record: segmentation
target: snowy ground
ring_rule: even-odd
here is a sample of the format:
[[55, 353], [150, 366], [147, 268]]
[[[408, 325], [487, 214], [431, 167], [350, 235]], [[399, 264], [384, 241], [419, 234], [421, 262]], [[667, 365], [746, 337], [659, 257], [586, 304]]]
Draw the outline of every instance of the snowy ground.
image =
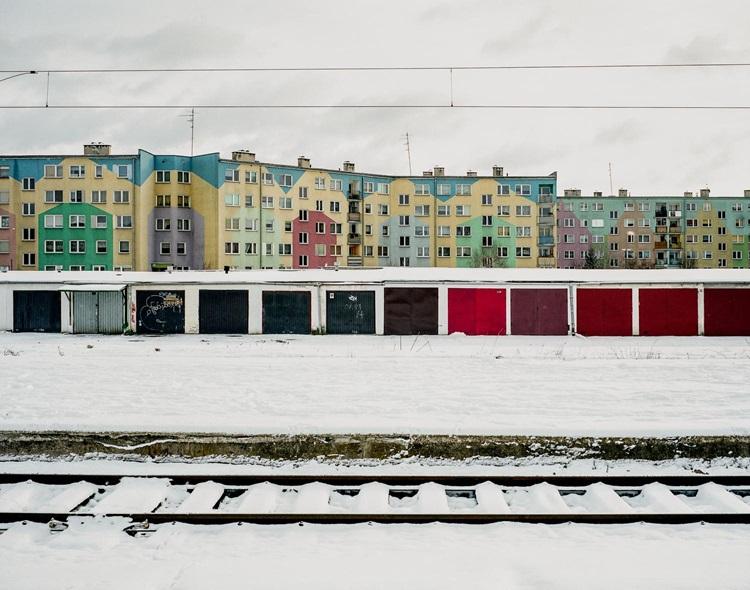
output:
[[229, 336], [111, 337], [4, 333], [0, 337], [0, 430], [51, 430], [261, 433], [367, 433], [624, 435], [750, 434], [750, 346], [746, 338], [694, 338], [444, 337]]
[[22, 590], [107, 588], [111, 590], [141, 588], [152, 590], [243, 587], [264, 588], [399, 588], [586, 589], [704, 588], [745, 589], [750, 578], [750, 527], [741, 525], [530, 525], [510, 523], [491, 525], [372, 525], [192, 526], [179, 524], [162, 526], [148, 538], [132, 538], [123, 533], [124, 522], [87, 522], [53, 534], [46, 525], [17, 524], [0, 536], [3, 589]]

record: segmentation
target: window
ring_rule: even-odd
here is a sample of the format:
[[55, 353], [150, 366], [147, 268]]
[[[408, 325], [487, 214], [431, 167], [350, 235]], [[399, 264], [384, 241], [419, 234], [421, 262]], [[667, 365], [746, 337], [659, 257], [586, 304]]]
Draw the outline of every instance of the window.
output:
[[588, 236], [584, 234], [579, 236], [579, 243], [583, 244], [587, 244], [588, 242]]
[[115, 203], [124, 204], [129, 203], [129, 191], [125, 190], [114, 190], [113, 201]]
[[409, 247], [410, 245], [410, 237], [408, 236], [399, 236], [399, 246], [402, 247]]
[[283, 196], [279, 198], [279, 207], [282, 209], [292, 209], [292, 198], [290, 197]]
[[483, 236], [482, 239], [482, 246], [485, 247], [492, 247], [493, 243], [493, 238], [490, 236]]
[[531, 206], [527, 205], [518, 205], [520, 206], [516, 206], [515, 210], [517, 216], [530, 216], [531, 214]]
[[36, 254], [34, 253], [24, 253], [23, 256], [22, 262], [23, 266], [35, 266], [36, 264]]
[[470, 206], [468, 205], [456, 205], [455, 208], [455, 212], [456, 216], [469, 216], [470, 214]]
[[516, 247], [516, 257], [521, 258], [529, 258], [531, 255], [531, 248], [529, 247]]
[[429, 226], [425, 225], [418, 225], [416, 226], [415, 227], [415, 236], [418, 237], [429, 237], [430, 233], [430, 229]]
[[429, 256], [429, 247], [417, 247], [417, 258], [428, 258]]
[[646, 234], [642, 234], [638, 235], [638, 242], [641, 243], [650, 243], [651, 239], [650, 235]]
[[272, 220], [266, 220], [264, 223], [264, 231], [268, 233], [273, 233], [275, 230], [274, 221]]
[[299, 243], [302, 244], [308, 244], [309, 242], [309, 236], [308, 232], [300, 232], [298, 235]]
[[450, 214], [450, 205], [437, 205], [437, 216], [449, 216]]
[[450, 247], [443, 246], [439, 246], [437, 249], [437, 256], [442, 258], [451, 256], [451, 251]]
[[563, 221], [563, 227], [575, 227], [575, 219], [573, 218], [564, 218]]
[[240, 207], [240, 195], [237, 193], [231, 193], [224, 196], [224, 200], [225, 206], [234, 207]]
[[[130, 177], [130, 166], [126, 165], [115, 165], [114, 168], [118, 178], [122, 179], [126, 179]], [[179, 172], [178, 175], [179, 178]]]
[[410, 196], [407, 194], [400, 194], [399, 197], [399, 205], [401, 206], [405, 206], [409, 205], [409, 200]]
[[63, 190], [46, 190], [45, 193], [45, 203], [63, 203]]
[[240, 217], [235, 217], [233, 218], [225, 218], [225, 230], [230, 231], [240, 231]]
[[603, 211], [603, 203], [601, 202], [596, 202], [592, 204], [592, 211]]
[[288, 174], [280, 174], [279, 177], [279, 186], [286, 187], [291, 187], [293, 184], [293, 180], [292, 175]]
[[702, 242], [705, 243], [711, 243], [712, 241], [712, 235], [703, 235], [702, 238]]
[[485, 194], [481, 195], [481, 205], [484, 206], [491, 206], [492, 204], [492, 195], [490, 194]]
[[191, 197], [188, 195], [178, 195], [177, 198], [177, 207], [180, 208], [191, 208]]
[[45, 178], [63, 178], [63, 166], [59, 165], [44, 165], [44, 174]]
[[563, 237], [563, 242], [566, 243], [574, 243], [575, 241], [575, 236], [571, 234], [564, 234]]
[[741, 250], [733, 250], [732, 256], [733, 260], [740, 260], [743, 258], [743, 254]]
[[415, 208], [415, 216], [421, 217], [430, 215], [430, 206], [428, 205], [416, 205]]
[[338, 201], [331, 201], [329, 204], [329, 208], [330, 212], [340, 212], [340, 202]]
[[36, 229], [32, 227], [30, 228], [23, 228], [22, 233], [22, 240], [25, 241], [34, 241], [36, 238]]
[[69, 215], [69, 228], [85, 228], [85, 215]]
[[188, 171], [177, 171], [177, 182], [183, 184], [190, 184], [191, 180], [191, 173]]
[[430, 189], [430, 185], [428, 184], [415, 184], [415, 194], [418, 195], [429, 195], [431, 194]]
[[74, 190], [69, 192], [70, 203], [84, 203], [84, 190]]
[[95, 165], [94, 170], [94, 175], [95, 179], [102, 179], [104, 174], [104, 166], [102, 165]]
[[246, 218], [245, 221], [245, 230], [248, 231], [256, 231], [258, 230], [258, 226], [259, 220], [256, 218]]
[[529, 226], [516, 226], [516, 237], [531, 237], [531, 227]]
[[257, 243], [253, 242], [249, 243], [245, 243], [245, 247], [244, 251], [246, 255], [257, 255]]
[[253, 171], [245, 171], [245, 183], [257, 183], [257, 172]]
[[171, 243], [169, 242], [160, 242], [160, 254], [163, 255], [170, 255], [171, 253]]
[[96, 253], [99, 254], [106, 254], [108, 250], [107, 241], [105, 240], [97, 240], [96, 243]]
[[471, 185], [469, 184], [456, 184], [456, 195], [461, 196], [469, 196], [471, 193]]
[[45, 215], [44, 226], [46, 228], [63, 228], [63, 215]]
[[500, 205], [502, 206], [498, 206], [497, 211], [499, 216], [509, 216], [510, 214], [510, 206], [508, 205]]
[[22, 215], [25, 216], [31, 216], [35, 215], [35, 203], [26, 202], [22, 204]]
[[389, 215], [389, 206], [386, 204], [379, 204], [378, 207], [378, 214], [381, 215]]
[[325, 190], [326, 186], [325, 179], [324, 177], [316, 177], [314, 181], [314, 185], [316, 189], [321, 190]]
[[460, 226], [460, 225], [456, 227], [456, 236], [459, 237], [467, 237], [471, 236], [471, 227], [469, 226]]
[[69, 252], [72, 254], [84, 254], [86, 251], [86, 242], [83, 240], [71, 240], [69, 243]]
[[157, 170], [156, 173], [156, 183], [167, 183], [171, 182], [171, 172], [168, 170]]
[[410, 216], [408, 215], [400, 215], [399, 218], [399, 226], [409, 226], [410, 224]]
[[527, 196], [531, 194], [531, 185], [529, 184], [516, 184], [515, 187], [515, 192], [518, 196], [519, 195]]
[[509, 248], [506, 246], [502, 246], [497, 248], [497, 256], [501, 258], [507, 258], [509, 254]]
[[292, 245], [288, 243], [279, 243], [278, 246], [278, 254], [282, 256], [288, 256], [292, 254]]
[[63, 253], [63, 240], [45, 240], [44, 245], [44, 250], [46, 254], [58, 254]]
[[726, 219], [726, 211], [718, 211], [717, 213], [717, 217], [720, 219]]
[[308, 197], [308, 187], [306, 186], [302, 186], [298, 187], [298, 195], [300, 199], [307, 199]]
[[132, 224], [132, 216], [128, 215], [123, 216], [116, 216], [116, 227], [119, 229], [132, 229], [133, 225]]
[[711, 211], [711, 203], [703, 203], [703, 210], [704, 212], [708, 212]]
[[308, 256], [306, 255], [300, 255], [298, 258], [298, 265], [301, 267], [307, 267], [309, 262], [308, 261]]
[[324, 202], [321, 200], [316, 200], [315, 205], [315, 210], [321, 212], [324, 210]]
[[171, 231], [171, 220], [168, 218], [155, 218], [155, 231]]
[[331, 178], [329, 182], [329, 186], [330, 190], [337, 191], [341, 191], [342, 189], [342, 180], [340, 179], [335, 179]]
[[225, 254], [230, 255], [239, 255], [239, 242], [225, 242]]
[[225, 171], [225, 176], [224, 178], [225, 182], [239, 182], [240, 176], [240, 172], [238, 168], [226, 168]]
[[511, 235], [511, 227], [509, 226], [499, 226], [497, 229], [497, 233], [499, 237], [510, 237]]
[[263, 174], [262, 172], [262, 181], [264, 185], [273, 185], [274, 183], [274, 179], [273, 174], [268, 172], [264, 172]]
[[291, 233], [292, 231], [292, 221], [290, 220], [286, 221], [284, 221], [284, 231], [287, 233]]
[[156, 195], [155, 200], [155, 207], [160, 208], [167, 207], [171, 207], [171, 195]]
[[321, 222], [316, 222], [315, 226], [316, 230], [315, 230], [317, 234], [325, 234], [325, 223]]
[[437, 188], [436, 188], [438, 197], [439, 196], [446, 196], [451, 194], [451, 186], [450, 184], [440, 183], [441, 184], [437, 184]]
[[365, 224], [364, 228], [365, 230], [365, 235], [372, 235], [372, 225], [370, 224]]
[[342, 224], [338, 223], [330, 223], [330, 232], [331, 234], [340, 235], [342, 232]]
[[10, 228], [10, 217], [8, 216], [0, 216], [0, 229], [6, 229]]
[[186, 232], [191, 231], [191, 220], [187, 218], [177, 218], [177, 230], [181, 232]]
[[364, 256], [368, 257], [372, 257], [373, 255], [373, 246], [364, 246]]
[[378, 246], [378, 257], [388, 257], [389, 255], [389, 251], [388, 246]]
[[130, 242], [126, 240], [120, 240], [118, 243], [118, 252], [121, 254], [129, 254], [130, 252]]
[[619, 233], [619, 228], [616, 226], [611, 226], [609, 229], [609, 234], [612, 235], [618, 235]]
[[437, 227], [437, 233], [438, 237], [448, 237], [451, 235], [450, 226], [445, 225], [441, 225]]
[[303, 222], [307, 222], [309, 218], [308, 215], [308, 210], [304, 209], [300, 209], [299, 212], [299, 221]]
[[504, 184], [499, 184], [497, 188], [497, 194], [500, 195], [507, 196], [511, 194], [511, 189], [510, 185]]
[[263, 246], [264, 251], [264, 255], [269, 256], [271, 256], [273, 252], [273, 244], [271, 243], [264, 243]]
[[635, 220], [631, 218], [627, 219], [624, 219], [624, 226], [627, 227], [634, 227], [635, 225]]
[[176, 254], [179, 255], [186, 255], [187, 253], [186, 243], [184, 242], [177, 242], [176, 245]]
[[69, 178], [85, 178], [85, 165], [71, 165], [69, 168]]
[[261, 208], [273, 208], [273, 197], [269, 196], [263, 196], [261, 200]]
[[[389, 194], [390, 188], [390, 187], [389, 183], [382, 182], [378, 182], [380, 183], [377, 183], [377, 192], [380, 194]], [[407, 199], [407, 205], [408, 203], [408, 195], [406, 195]]]

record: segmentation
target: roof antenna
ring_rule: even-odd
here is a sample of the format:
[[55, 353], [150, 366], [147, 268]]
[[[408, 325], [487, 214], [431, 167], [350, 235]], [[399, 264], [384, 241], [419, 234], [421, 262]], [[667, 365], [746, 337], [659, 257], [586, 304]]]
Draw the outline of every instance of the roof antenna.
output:
[[410, 141], [409, 133], [407, 131], [404, 137], [405, 137], [405, 144], [407, 153], [408, 157], [409, 171], [409, 176], [413, 175], [412, 174], [412, 164], [411, 160]]
[[194, 140], [195, 118], [195, 109], [193, 106], [189, 114], [177, 115], [181, 117], [186, 117], [190, 125], [191, 129], [191, 142], [190, 155], [193, 156], [194, 154]]
[[610, 161], [609, 164], [609, 172], [610, 192], [610, 196], [614, 196], [613, 189], [612, 169], [612, 165]]

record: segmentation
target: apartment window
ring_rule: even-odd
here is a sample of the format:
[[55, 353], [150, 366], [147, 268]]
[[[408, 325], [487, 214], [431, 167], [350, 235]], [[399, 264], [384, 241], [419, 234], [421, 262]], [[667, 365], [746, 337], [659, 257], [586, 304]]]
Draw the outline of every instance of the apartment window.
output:
[[651, 239], [650, 235], [646, 234], [642, 234], [638, 235], [638, 242], [641, 243], [650, 243]]
[[72, 190], [69, 194], [70, 203], [75, 203], [79, 204], [84, 202], [84, 190]]
[[155, 218], [155, 231], [171, 231], [171, 220], [168, 218]]
[[27, 202], [26, 202], [22, 204], [22, 215], [25, 216], [31, 216], [35, 215], [35, 203]]
[[410, 224], [410, 216], [408, 215], [400, 215], [399, 218], [399, 226], [409, 226]]
[[451, 194], [451, 184], [441, 183], [437, 184], [437, 188], [436, 188], [438, 197], [439, 196], [446, 196]]
[[378, 257], [388, 257], [389, 255], [389, 250], [388, 246], [378, 246]]
[[191, 231], [191, 220], [187, 218], [177, 218], [177, 230], [182, 232], [186, 232]]
[[467, 237], [471, 236], [471, 227], [469, 226], [460, 226], [460, 225], [456, 227], [456, 236], [459, 237]]
[[321, 222], [316, 222], [315, 226], [315, 230], [317, 234], [325, 234], [325, 223]]
[[492, 195], [490, 194], [482, 194], [481, 197], [481, 205], [484, 206], [491, 206], [492, 204]]
[[509, 226], [499, 226], [497, 229], [497, 233], [499, 237], [510, 237], [511, 235], [511, 227]]
[[191, 173], [188, 171], [177, 171], [177, 182], [183, 184], [189, 184], [191, 181]]
[[379, 204], [378, 207], [378, 214], [381, 215], [389, 215], [389, 206], [386, 204]]
[[509, 196], [511, 193], [511, 186], [506, 184], [499, 184], [497, 188], [497, 194], [503, 196]]
[[85, 228], [85, 215], [69, 215], [69, 228]]
[[492, 247], [493, 243], [493, 238], [490, 236], [483, 236], [482, 239], [482, 246], [485, 247]]
[[329, 208], [330, 212], [340, 212], [340, 202], [338, 201], [331, 201], [329, 204]]
[[459, 196], [469, 196], [471, 193], [471, 185], [469, 184], [456, 184], [456, 195]]
[[470, 214], [470, 206], [468, 205], [457, 205], [456, 204], [455, 209], [456, 216], [469, 216]]
[[471, 247], [468, 247], [460, 246], [456, 248], [456, 256], [459, 257], [471, 257]]
[[428, 205], [416, 205], [415, 208], [415, 216], [421, 217], [424, 216], [429, 216], [430, 214], [430, 206]]
[[159, 208], [171, 207], [171, 195], [156, 195], [155, 200], [156, 198], [155, 206]]
[[30, 228], [23, 228], [22, 233], [22, 240], [25, 241], [34, 241], [36, 238], [36, 229], [32, 227]]
[[298, 195], [300, 199], [307, 199], [308, 197], [308, 187], [306, 186], [302, 186], [298, 187]]
[[562, 253], [564, 254], [564, 259], [574, 259], [575, 257], [575, 252], [571, 250], [566, 250]]
[[516, 226], [516, 237], [531, 237], [531, 227], [529, 226]]
[[85, 165], [71, 165], [69, 168], [69, 178], [85, 178]]
[[429, 237], [430, 233], [430, 229], [429, 226], [425, 225], [418, 225], [416, 226], [415, 227], [415, 236], [418, 237]]
[[225, 242], [225, 254], [230, 255], [238, 255], [240, 246], [239, 242]]
[[292, 199], [293, 198], [284, 196], [279, 198], [279, 207], [282, 209], [292, 209]]
[[431, 194], [430, 189], [430, 185], [428, 184], [415, 184], [415, 194], [418, 195], [429, 195]]
[[113, 202], [117, 204], [126, 204], [130, 202], [129, 195], [129, 190], [115, 190], [113, 193]]
[[300, 255], [298, 258], [298, 265], [301, 267], [308, 267], [309, 262], [308, 260], [308, 256], [306, 255]]
[[364, 256], [368, 257], [372, 257], [373, 255], [373, 246], [364, 246]]
[[501, 258], [507, 258], [509, 255], [509, 248], [506, 246], [502, 246], [497, 248], [497, 256]]
[[245, 246], [244, 251], [246, 255], [257, 255], [257, 243], [253, 242], [249, 243], [245, 243]]
[[370, 224], [365, 224], [364, 228], [365, 232], [364, 230], [365, 235], [372, 235], [372, 225]]
[[122, 216], [116, 216], [116, 227], [119, 229], [132, 229], [133, 226], [132, 221], [132, 216], [128, 215]]
[[417, 258], [428, 258], [429, 256], [429, 247], [417, 247]]
[[96, 243], [96, 253], [99, 254], [106, 254], [108, 250], [107, 240], [97, 240]]
[[63, 240], [45, 240], [44, 245], [44, 250], [46, 254], [59, 254], [63, 253]]
[[510, 206], [508, 205], [502, 205], [498, 206], [497, 211], [499, 216], [510, 216]]
[[399, 197], [399, 205], [404, 206], [410, 205], [409, 204], [409, 200], [410, 196], [407, 194], [400, 194]]
[[448, 237], [451, 235], [450, 226], [445, 225], [441, 225], [437, 227], [437, 233], [438, 237]]
[[278, 246], [278, 254], [281, 256], [288, 256], [292, 254], [292, 245], [288, 243], [279, 243]]
[[233, 218], [225, 218], [225, 230], [230, 231], [240, 231], [240, 217], [235, 217]]
[[35, 266], [36, 264], [36, 253], [23, 253], [22, 262], [23, 266]]
[[338, 223], [330, 223], [330, 233], [335, 235], [339, 235], [342, 234], [342, 224]]
[[10, 192], [8, 191], [0, 191], [0, 204], [9, 204], [10, 202]]
[[63, 216], [58, 214], [56, 215], [45, 215], [44, 224], [45, 228], [63, 228]]
[[176, 245], [176, 254], [179, 255], [185, 255], [187, 254], [187, 250], [186, 243], [184, 242], [177, 242]]
[[564, 234], [563, 237], [563, 242], [566, 243], [574, 243], [575, 241], [575, 236], [571, 234]]
[[45, 203], [63, 203], [63, 190], [46, 190], [45, 193]]
[[579, 243], [582, 244], [587, 244], [588, 242], [588, 236], [584, 234], [579, 236]]
[[629, 219], [625, 219], [624, 222], [624, 226], [627, 227], [634, 227], [635, 225], [635, 220], [631, 218]]
[[188, 195], [178, 195], [177, 198], [177, 207], [180, 208], [191, 208], [191, 197]]
[[399, 236], [399, 246], [402, 247], [409, 247], [410, 245], [410, 237], [408, 236]]
[[291, 187], [293, 183], [293, 180], [292, 175], [288, 174], [280, 174], [278, 178], [279, 178], [279, 186], [286, 187]]
[[302, 244], [308, 244], [309, 242], [309, 236], [308, 232], [300, 232], [298, 235], [299, 243]]
[[445, 257], [450, 257], [451, 255], [451, 248], [449, 247], [443, 246], [439, 246], [437, 249], [437, 256], [442, 258]]
[[741, 250], [734, 250], [732, 254], [733, 261], [734, 260], [742, 260], [743, 256], [743, 254]]
[[257, 183], [257, 173], [254, 171], [245, 171], [245, 176], [244, 174], [245, 182], [246, 183]]
[[563, 227], [569, 228], [571, 227], [575, 227], [575, 219], [571, 218], [564, 218], [563, 221]]
[[718, 244], [718, 250], [721, 251], [727, 251], [727, 244], [728, 243], [722, 242]]
[[156, 183], [171, 183], [171, 171], [167, 170], [157, 170], [156, 173]]
[[272, 220], [266, 220], [264, 223], [264, 232], [269, 233], [273, 233], [275, 230], [274, 221]]
[[711, 211], [711, 203], [703, 203], [703, 210], [704, 212], [708, 212]]
[[274, 204], [273, 203], [273, 197], [269, 196], [263, 196], [261, 199], [261, 208], [267, 208], [265, 209], [273, 208]]
[[515, 186], [515, 192], [518, 196], [519, 195], [527, 196], [531, 194], [531, 185], [529, 184], [518, 184], [516, 185]]
[[515, 208], [516, 212], [516, 216], [530, 216], [531, 214], [531, 206], [527, 205], [520, 205]]
[[718, 227], [717, 230], [718, 235], [726, 235], [726, 227]]
[[86, 251], [86, 242], [83, 240], [70, 240], [69, 243], [69, 252], [72, 254], [84, 254]]
[[316, 189], [321, 190], [325, 190], [326, 186], [325, 179], [324, 177], [316, 177], [314, 181], [314, 185]]
[[603, 211], [603, 203], [601, 202], [596, 202], [592, 204], [592, 211]]
[[171, 242], [160, 242], [160, 254], [163, 255], [170, 255], [171, 253]]
[[449, 216], [450, 214], [450, 205], [437, 205], [437, 216]]
[[8, 216], [0, 216], [0, 229], [6, 229], [10, 228], [10, 217]]
[[104, 175], [104, 166], [102, 165], [95, 165], [94, 168], [94, 175], [95, 179], [102, 179]]
[[234, 207], [240, 207], [240, 195], [237, 193], [232, 193], [224, 195], [224, 200], [225, 206]]
[[259, 220], [256, 218], [246, 218], [245, 221], [245, 230], [248, 231], [257, 231], [258, 229], [258, 224]]
[[529, 258], [531, 255], [531, 248], [529, 247], [516, 247], [516, 257], [521, 258]]
[[238, 168], [226, 168], [225, 171], [225, 179], [224, 177], [225, 182], [240, 182], [240, 172]]
[[273, 174], [268, 172], [264, 172], [263, 174], [262, 172], [262, 183], [265, 185], [273, 185], [274, 183], [274, 179]]
[[[130, 166], [126, 165], [114, 165], [114, 169], [118, 178], [123, 179], [128, 179], [130, 176]], [[178, 175], [179, 177], [179, 172]]]
[[712, 235], [703, 235], [702, 238], [702, 242], [705, 243], [711, 243], [712, 241]]
[[[389, 183], [382, 182], [378, 182], [380, 183], [377, 183], [377, 192], [380, 194], [389, 194], [390, 188], [390, 187]], [[406, 195], [407, 199], [407, 205], [408, 203], [408, 195]]]
[[59, 165], [44, 165], [44, 174], [45, 178], [63, 178], [63, 166]]
[[130, 252], [130, 242], [126, 240], [120, 240], [118, 243], [118, 252], [121, 254], [129, 254]]

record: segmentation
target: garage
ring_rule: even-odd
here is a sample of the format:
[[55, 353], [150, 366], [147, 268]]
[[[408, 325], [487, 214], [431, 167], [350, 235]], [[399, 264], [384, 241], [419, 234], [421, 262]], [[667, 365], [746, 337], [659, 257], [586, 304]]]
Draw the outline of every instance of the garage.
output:
[[540, 288], [511, 289], [511, 334], [516, 335], [568, 335], [568, 290], [555, 288], [544, 289]]
[[639, 334], [643, 336], [692, 336], [698, 334], [698, 293], [696, 288], [640, 288], [639, 293]]
[[395, 335], [438, 334], [438, 288], [415, 288], [396, 287], [384, 289], [384, 334]]
[[750, 289], [744, 288], [706, 288], [704, 292], [704, 335], [709, 336], [750, 336]]
[[248, 334], [248, 291], [239, 289], [233, 290], [210, 290], [206, 289], [199, 292], [199, 332], [205, 334]]
[[375, 291], [353, 291], [333, 290], [326, 293], [326, 332], [330, 334], [375, 334]]
[[122, 334], [127, 321], [126, 314], [125, 285], [107, 285], [105, 286], [95, 286], [69, 287], [65, 289], [71, 302], [73, 332], [84, 334]]
[[264, 334], [311, 334], [311, 295], [309, 291], [263, 291], [262, 298], [262, 330]]
[[577, 288], [576, 293], [576, 333], [587, 336], [632, 336], [632, 290], [628, 288]]
[[185, 321], [185, 292], [172, 290], [156, 290], [142, 291], [138, 290], [136, 295], [137, 315], [137, 334], [173, 334], [184, 333]]
[[469, 335], [506, 335], [506, 289], [461, 288], [448, 288], [448, 333], [460, 332]]
[[13, 331], [18, 332], [61, 332], [61, 294], [57, 291], [31, 290], [27, 291], [17, 289], [13, 294]]

